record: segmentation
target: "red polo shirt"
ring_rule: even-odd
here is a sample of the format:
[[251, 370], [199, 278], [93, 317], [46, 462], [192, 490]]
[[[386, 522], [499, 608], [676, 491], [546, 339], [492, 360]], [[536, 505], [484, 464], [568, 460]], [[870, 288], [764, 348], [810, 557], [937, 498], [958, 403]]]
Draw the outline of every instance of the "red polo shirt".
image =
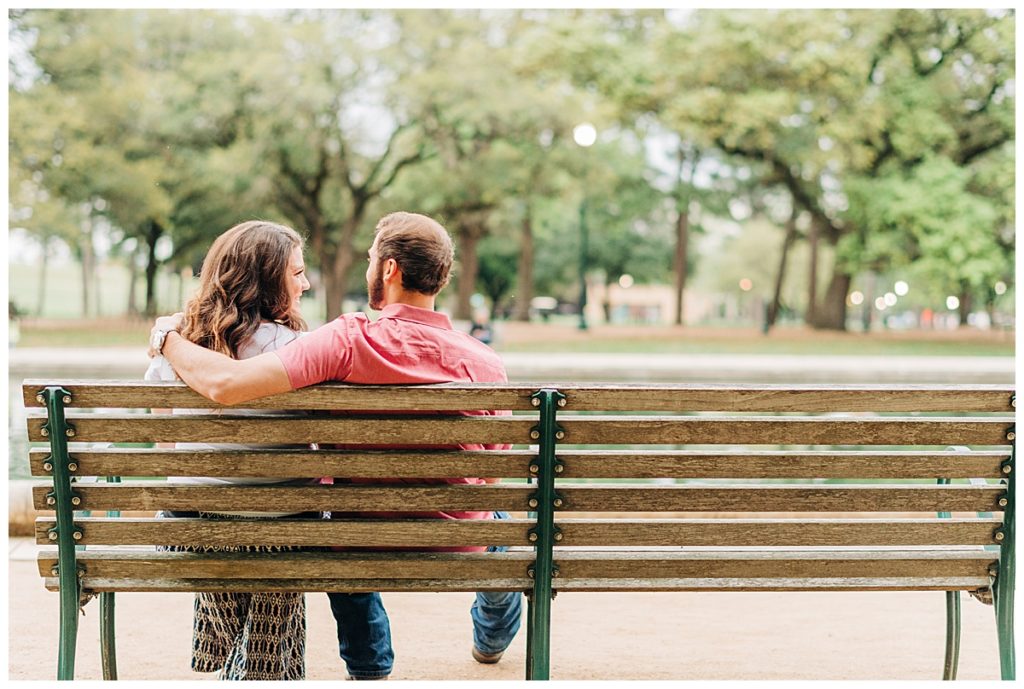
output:
[[[328, 381], [368, 384], [416, 384], [454, 382], [507, 382], [507, 377], [502, 360], [493, 350], [466, 333], [454, 330], [448, 317], [444, 314], [403, 304], [392, 304], [385, 307], [375, 323], [362, 313], [346, 314], [274, 352], [281, 359], [293, 389]], [[443, 512], [425, 513], [403, 512], [401, 516], [458, 519], [487, 519], [491, 512]], [[418, 480], [388, 479], [384, 482], [484, 484], [483, 478], [437, 478]], [[459, 446], [465, 450], [508, 449], [508, 445], [486, 445], [464, 444]], [[464, 411], [465, 415], [486, 415], [511, 414], [507, 411]], [[353, 482], [377, 483], [382, 481], [370, 479], [348, 479]]]

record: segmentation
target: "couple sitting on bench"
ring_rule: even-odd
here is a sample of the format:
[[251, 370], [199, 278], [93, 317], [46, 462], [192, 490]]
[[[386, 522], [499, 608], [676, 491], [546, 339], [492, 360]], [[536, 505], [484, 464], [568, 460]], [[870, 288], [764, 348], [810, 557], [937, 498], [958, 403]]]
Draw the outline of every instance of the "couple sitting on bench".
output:
[[[215, 241], [203, 263], [198, 294], [188, 304], [184, 314], [157, 319], [150, 342], [151, 365], [146, 380], [180, 380], [214, 402], [229, 406], [327, 381], [373, 384], [508, 381], [502, 361], [494, 351], [468, 334], [454, 330], [448, 316], [434, 311], [436, 294], [448, 283], [454, 253], [450, 237], [439, 223], [423, 215], [401, 212], [386, 215], [377, 225], [366, 274], [370, 307], [382, 313], [375, 323], [361, 313], [346, 314], [309, 333], [300, 314], [300, 297], [311, 286], [305, 275], [302, 237], [290, 228], [263, 221], [244, 222], [228, 230]], [[303, 593], [196, 593], [192, 667], [199, 672], [220, 672], [223, 679], [296, 680], [304, 679], [305, 611]], [[339, 651], [351, 679], [387, 679], [393, 664], [389, 622], [379, 593], [328, 593], [338, 632]], [[497, 663], [520, 627], [521, 592], [478, 592], [471, 610], [474, 632], [472, 655], [480, 663]], [[402, 515], [445, 519], [504, 518], [504, 513], [451, 511]], [[474, 484], [489, 482], [482, 478], [445, 478], [424, 482]], [[192, 479], [200, 481], [258, 483], [261, 479]], [[505, 445], [462, 445], [463, 449], [508, 449]], [[230, 514], [234, 516], [275, 517], [278, 513]], [[220, 514], [203, 512], [202, 516], [217, 519]], [[272, 547], [254, 547], [235, 550], [268, 550]], [[502, 412], [479, 411], [466, 414], [498, 414]]]

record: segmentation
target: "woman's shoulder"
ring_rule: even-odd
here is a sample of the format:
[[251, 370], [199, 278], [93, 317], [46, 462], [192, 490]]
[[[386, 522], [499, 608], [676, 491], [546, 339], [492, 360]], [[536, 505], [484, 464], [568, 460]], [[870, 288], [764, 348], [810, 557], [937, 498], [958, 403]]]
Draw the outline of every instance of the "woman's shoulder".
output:
[[266, 321], [261, 323], [248, 342], [239, 348], [239, 359], [251, 358], [260, 354], [278, 349], [297, 339], [303, 333], [289, 328], [279, 323]]

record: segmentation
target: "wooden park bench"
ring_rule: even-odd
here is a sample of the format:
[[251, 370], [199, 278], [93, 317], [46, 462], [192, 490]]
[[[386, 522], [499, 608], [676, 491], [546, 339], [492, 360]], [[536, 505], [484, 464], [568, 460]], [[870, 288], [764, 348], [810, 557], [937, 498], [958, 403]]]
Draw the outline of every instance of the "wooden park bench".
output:
[[[100, 594], [103, 677], [115, 679], [114, 594], [119, 591], [525, 591], [528, 597], [526, 678], [549, 678], [551, 606], [554, 594], [576, 591], [945, 591], [948, 616], [944, 678], [957, 675], [960, 591], [994, 598], [1002, 677], [1013, 680], [1014, 476], [1014, 390], [1005, 386], [558, 385], [541, 388], [526, 385], [318, 386], [245, 405], [256, 410], [307, 410], [307, 415], [209, 413], [214, 405], [180, 384], [125, 381], [31, 380], [24, 383], [25, 406], [39, 408], [28, 419], [30, 441], [49, 445], [31, 449], [31, 473], [48, 481], [34, 489], [35, 507], [57, 513], [37, 520], [36, 540], [44, 546], [37, 561], [47, 588], [60, 591], [61, 615], [58, 678], [73, 678], [80, 595]], [[395, 511], [506, 510], [511, 520], [349, 519], [328, 521], [285, 518], [256, 523], [152, 516], [158, 510]], [[166, 476], [329, 477], [483, 476], [507, 479], [494, 485], [359, 484], [246, 486], [174, 485]], [[169, 442], [430, 445], [422, 450], [259, 449], [167, 450], [151, 444]], [[310, 550], [272, 554], [157, 551], [157, 544], [302, 546]], [[387, 547], [434, 547], [509, 544], [507, 553], [386, 551]], [[458, 443], [512, 443], [514, 450], [480, 452], [433, 449]], [[513, 416], [465, 416], [456, 410], [513, 409]], [[154, 406], [197, 410], [168, 416], [145, 413]], [[324, 546], [375, 547], [370, 551], [327, 551]], [[393, 410], [395, 414], [357, 414], [367, 410]]]

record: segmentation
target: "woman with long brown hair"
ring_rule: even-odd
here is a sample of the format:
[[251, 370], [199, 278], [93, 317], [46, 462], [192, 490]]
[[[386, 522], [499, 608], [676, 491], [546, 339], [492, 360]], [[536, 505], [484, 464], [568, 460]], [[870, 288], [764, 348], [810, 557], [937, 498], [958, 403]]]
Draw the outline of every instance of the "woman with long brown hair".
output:
[[[215, 239], [203, 262], [198, 293], [187, 303], [180, 327], [181, 336], [195, 343], [237, 359], [249, 358], [281, 347], [300, 336], [306, 327], [300, 313], [300, 297], [310, 286], [305, 274], [302, 237], [290, 227], [263, 221], [246, 221], [231, 228]], [[305, 602], [303, 593], [197, 593], [195, 603], [192, 668], [196, 672], [220, 672], [220, 679], [243, 680], [301, 680], [305, 677], [304, 654], [306, 630]], [[163, 516], [244, 519], [272, 518], [290, 515], [278, 512], [203, 512], [197, 513], [165, 512]], [[173, 481], [208, 484], [247, 484], [287, 482], [272, 478], [214, 478], [174, 477]], [[147, 380], [174, 380], [178, 378], [165, 358], [155, 356], [145, 376]], [[223, 552], [287, 550], [276, 546], [239, 546], [214, 549]], [[176, 447], [194, 449], [248, 448], [244, 445], [216, 445], [180, 443]], [[192, 550], [187, 546], [168, 546], [174, 550]]]

